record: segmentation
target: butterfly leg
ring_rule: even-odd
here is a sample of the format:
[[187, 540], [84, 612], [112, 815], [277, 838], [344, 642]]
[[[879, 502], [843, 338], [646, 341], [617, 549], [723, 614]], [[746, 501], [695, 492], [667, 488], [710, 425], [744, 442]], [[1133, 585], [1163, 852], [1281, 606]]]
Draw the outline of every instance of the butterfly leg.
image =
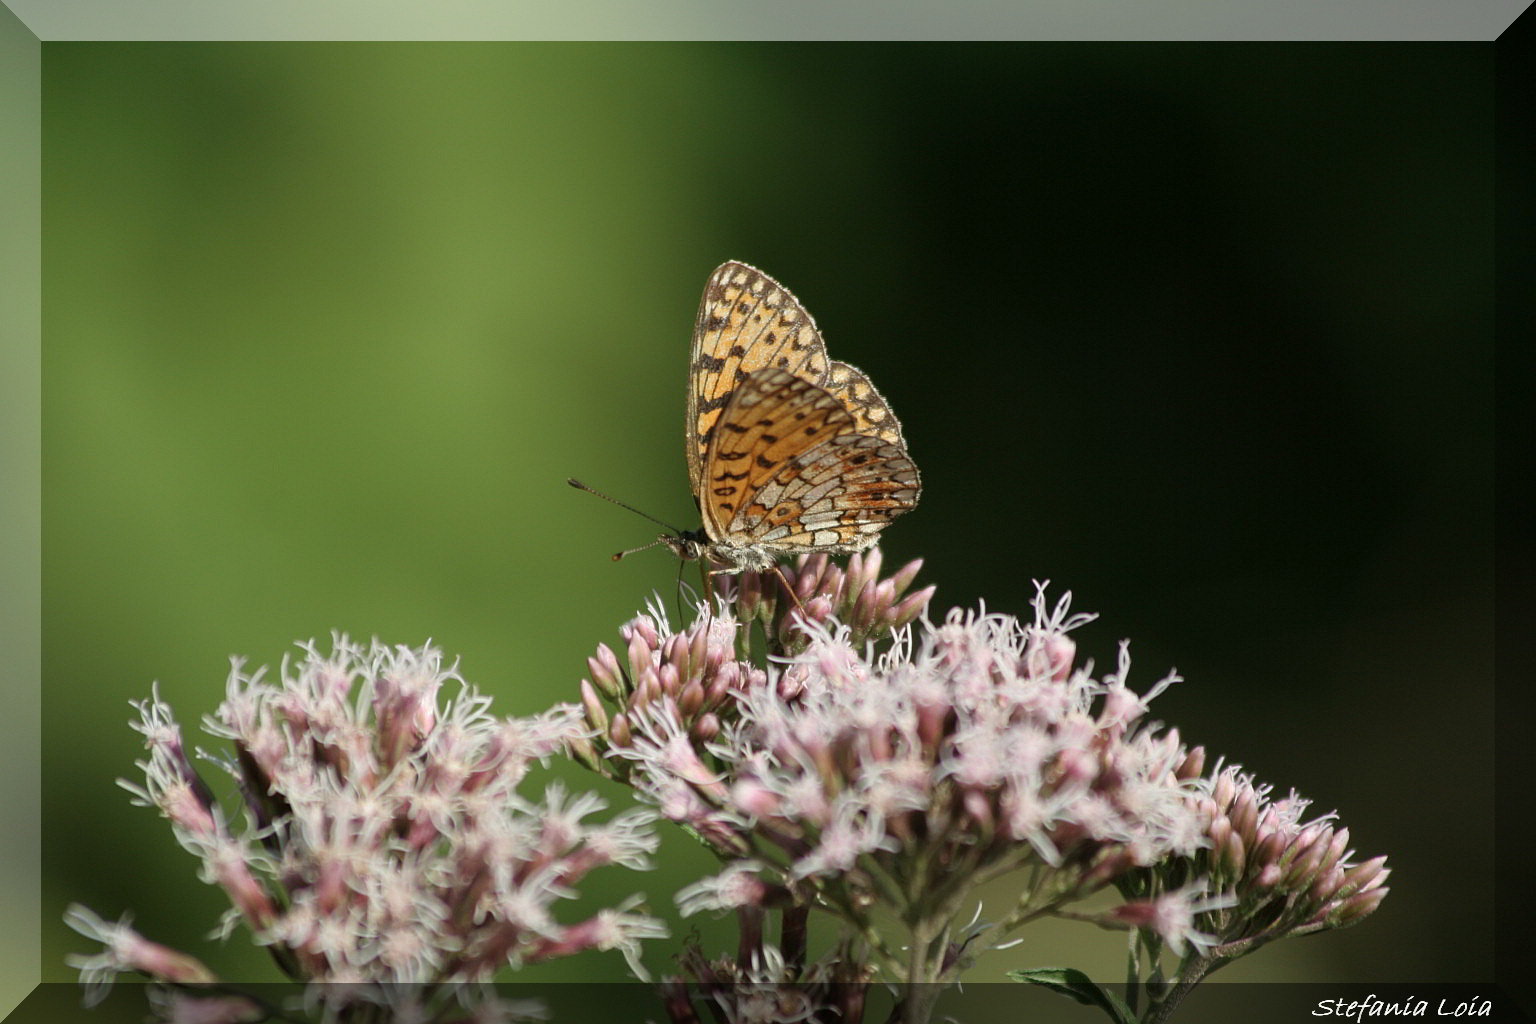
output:
[[775, 564], [770, 567], [796, 608], [804, 616], [806, 612], [794, 588], [782, 571], [779, 565]]
[[723, 604], [724, 598], [716, 593], [714, 586], [714, 581], [719, 572], [712, 567], [709, 557], [700, 559], [701, 580], [707, 616], [714, 616], [715, 602], [719, 599]]

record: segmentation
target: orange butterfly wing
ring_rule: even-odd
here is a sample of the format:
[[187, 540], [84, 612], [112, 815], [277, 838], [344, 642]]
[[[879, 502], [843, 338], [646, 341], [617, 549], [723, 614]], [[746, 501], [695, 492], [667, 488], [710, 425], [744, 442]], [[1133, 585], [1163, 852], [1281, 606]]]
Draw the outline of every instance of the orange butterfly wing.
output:
[[719, 548], [761, 548], [772, 554], [809, 550], [850, 551], [869, 547], [889, 520], [915, 506], [921, 489], [917, 468], [900, 444], [860, 430], [860, 424], [840, 396], [779, 368], [765, 368], [752, 373], [730, 397], [715, 425], [714, 439], [706, 461], [706, 490], [699, 496], [706, 532]]
[[742, 263], [727, 262], [718, 267], [709, 279], [697, 315], [691, 353], [685, 428], [686, 455], [693, 492], [703, 501], [703, 468], [715, 427], [727, 401], [752, 372], [772, 365], [819, 385], [826, 377], [829, 363], [823, 342], [811, 316], [788, 291], [766, 274]]
[[883, 398], [859, 369], [829, 359], [813, 318], [786, 288], [756, 268], [735, 261], [722, 264], [709, 278], [697, 315], [691, 351], [685, 427], [685, 451], [690, 483], [715, 552], [723, 561], [756, 567], [771, 564], [770, 554], [809, 550], [853, 551], [870, 546], [888, 520], [915, 506], [920, 489], [917, 468], [905, 451], [900, 425]]

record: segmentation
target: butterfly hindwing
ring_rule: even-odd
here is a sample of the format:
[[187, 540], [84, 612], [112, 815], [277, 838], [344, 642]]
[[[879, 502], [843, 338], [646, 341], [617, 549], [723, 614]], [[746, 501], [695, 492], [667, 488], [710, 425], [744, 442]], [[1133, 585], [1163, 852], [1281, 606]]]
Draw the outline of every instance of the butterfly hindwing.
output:
[[751, 374], [723, 409], [707, 461], [709, 489], [704, 501], [706, 530], [717, 544], [760, 547], [788, 551], [811, 549], [856, 550], [868, 546], [888, 520], [914, 506], [918, 495], [917, 469], [900, 445], [875, 434], [860, 433], [860, 425], [840, 396], [782, 370], [768, 367]]
[[706, 461], [707, 473], [704, 492], [699, 495], [707, 531], [717, 543], [733, 535], [731, 525], [755, 503], [761, 490], [794, 464], [796, 458], [825, 439], [853, 430], [853, 418], [834, 396], [810, 382], [779, 368], [763, 368], [749, 375], [732, 394], [714, 427], [713, 439]]
[[798, 457], [755, 496], [731, 524], [732, 532], [770, 550], [860, 550], [870, 545], [890, 520], [915, 506], [920, 487], [916, 467], [904, 450], [870, 435], [847, 433], [826, 440]]
[[853, 417], [859, 433], [873, 435], [887, 442], [900, 445], [904, 443], [899, 423], [884, 399], [862, 371], [846, 363], [832, 361], [823, 386], [843, 403]]

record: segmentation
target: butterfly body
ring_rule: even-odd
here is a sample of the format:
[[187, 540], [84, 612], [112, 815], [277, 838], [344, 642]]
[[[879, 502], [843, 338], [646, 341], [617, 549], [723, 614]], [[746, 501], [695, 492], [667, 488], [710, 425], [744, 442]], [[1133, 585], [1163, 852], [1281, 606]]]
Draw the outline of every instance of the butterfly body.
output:
[[706, 558], [722, 572], [770, 569], [779, 558], [817, 551], [843, 553], [869, 548], [890, 520], [916, 506], [921, 489], [917, 468], [906, 451], [898, 421], [865, 375], [852, 366], [830, 360], [814, 321], [789, 291], [764, 273], [744, 264], [729, 261], [713, 272], [700, 305], [692, 344], [684, 444], [691, 485], [704, 524], [701, 530], [664, 535], [659, 539], [683, 559]]

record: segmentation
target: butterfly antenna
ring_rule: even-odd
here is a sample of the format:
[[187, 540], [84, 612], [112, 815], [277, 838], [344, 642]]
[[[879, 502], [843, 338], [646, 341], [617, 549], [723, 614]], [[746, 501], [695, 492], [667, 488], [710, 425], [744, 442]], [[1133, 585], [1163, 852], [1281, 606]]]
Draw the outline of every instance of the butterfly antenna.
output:
[[[675, 534], [681, 534], [681, 530], [624, 502], [610, 496], [593, 488], [574, 478], [568, 478], [568, 484], [577, 489], [584, 491], [641, 516], [671, 531]], [[653, 543], [642, 548], [633, 549], [615, 556], [616, 560], [626, 554], [646, 549], [657, 545]]]
[[625, 550], [615, 553], [612, 557], [612, 561], [618, 561], [629, 555], [654, 548], [665, 542], [659, 539], [645, 545]]

